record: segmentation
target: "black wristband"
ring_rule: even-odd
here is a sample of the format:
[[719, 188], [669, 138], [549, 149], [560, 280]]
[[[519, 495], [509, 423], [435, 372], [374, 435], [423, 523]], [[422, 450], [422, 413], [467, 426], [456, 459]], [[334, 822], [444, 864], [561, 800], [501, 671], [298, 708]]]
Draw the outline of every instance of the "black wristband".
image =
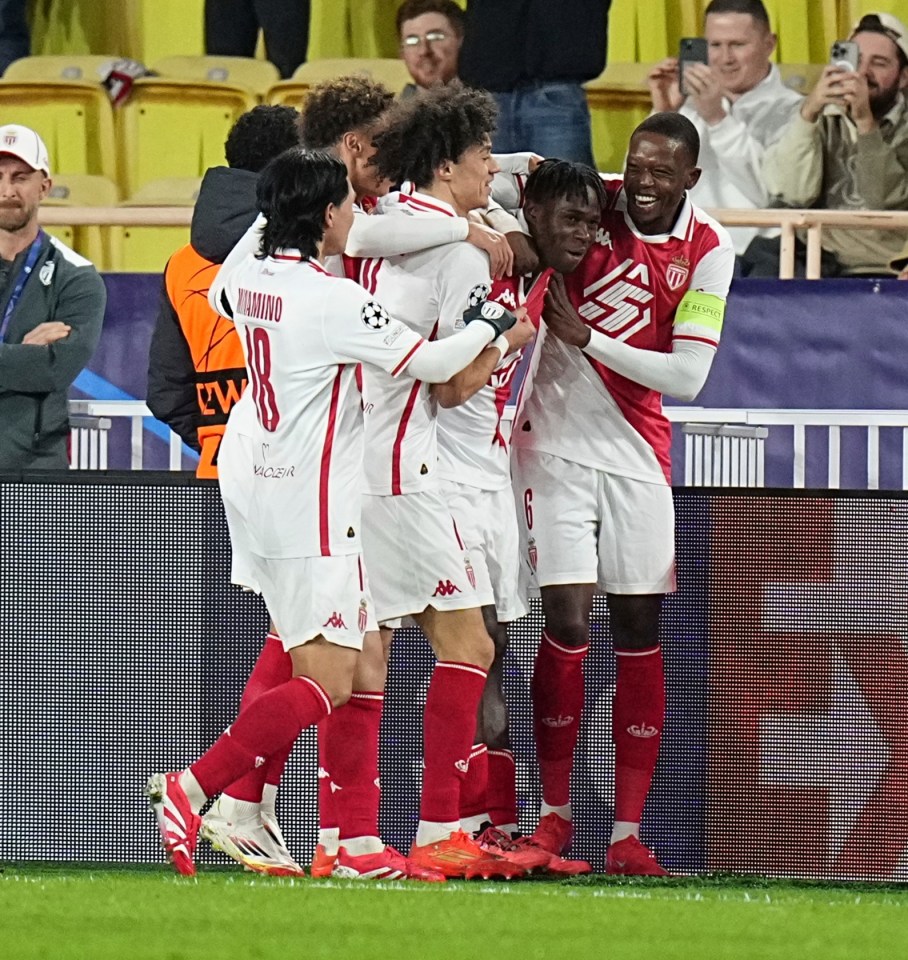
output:
[[475, 321], [483, 321], [493, 328], [496, 338], [515, 325], [517, 317], [500, 304], [494, 301], [485, 300], [480, 303], [467, 309], [463, 315], [464, 324], [468, 325]]

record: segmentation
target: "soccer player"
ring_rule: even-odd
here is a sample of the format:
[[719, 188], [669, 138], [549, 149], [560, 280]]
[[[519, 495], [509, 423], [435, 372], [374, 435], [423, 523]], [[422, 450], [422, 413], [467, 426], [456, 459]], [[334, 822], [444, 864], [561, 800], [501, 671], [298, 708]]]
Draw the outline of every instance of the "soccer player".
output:
[[[506, 624], [527, 613], [518, 581], [520, 567], [517, 517], [513, 507], [508, 441], [501, 421], [521, 356], [514, 352], [500, 362], [487, 382], [465, 402], [460, 403], [462, 394], [473, 389], [464, 371], [447, 384], [433, 386], [432, 392], [439, 402], [438, 432], [441, 487], [470, 555], [478, 585], [492, 592], [494, 603], [483, 607], [484, 623], [495, 644], [495, 656], [484, 691], [461, 803], [461, 819], [465, 830], [477, 832], [486, 824], [477, 840], [485, 848], [528, 866], [563, 873], [589, 872], [588, 863], [567, 861], [535, 844], [530, 837], [518, 838], [514, 757], [510, 749], [507, 708], [502, 687], [503, 660], [508, 640]], [[525, 181], [523, 223], [538, 252], [541, 270], [534, 276], [509, 278], [495, 282], [488, 297], [510, 308], [525, 304], [535, 327], [539, 324], [545, 292], [553, 270], [567, 275], [577, 267], [594, 241], [605, 197], [601, 179], [593, 168], [571, 161], [544, 160]], [[455, 333], [452, 325], [442, 326], [439, 336]]]
[[[494, 651], [479, 608], [494, 602], [489, 585], [480, 583], [439, 485], [435, 405], [427, 384], [403, 384], [370, 367], [364, 370], [364, 401], [366, 413], [366, 476], [363, 514], [365, 555], [372, 570], [378, 622], [389, 629], [409, 614], [425, 632], [438, 658], [428, 690], [424, 718], [424, 771], [419, 824], [410, 857], [423, 866], [439, 869], [448, 876], [516, 876], [521, 868], [485, 854], [459, 826], [460, 785], [468, 765], [478, 706]], [[394, 106], [376, 139], [378, 172], [405, 187], [381, 204], [383, 221], [407, 219], [427, 225], [486, 207], [496, 166], [489, 149], [496, 111], [489, 95], [454, 84], [422, 92]], [[434, 340], [441, 328], [460, 329], [464, 311], [471, 306], [487, 310], [495, 305], [485, 302], [491, 283], [488, 259], [467, 243], [454, 243], [410, 256], [363, 261], [360, 280], [413, 329]], [[525, 318], [506, 334], [509, 341], [486, 350], [468, 369], [469, 388], [460, 392], [460, 400], [481, 388], [505, 355], [529, 341], [535, 331]]]
[[615, 819], [606, 864], [607, 873], [665, 874], [654, 855], [639, 841], [639, 824], [656, 763], [666, 704], [658, 624], [663, 593], [674, 589], [674, 521], [670, 479], [670, 424], [661, 412], [661, 393], [692, 401], [705, 382], [719, 339], [735, 257], [728, 233], [689, 201], [687, 193], [698, 181], [699, 137], [690, 121], [675, 113], [658, 113], [642, 122], [631, 136], [624, 177], [606, 180], [607, 199], [594, 245], [574, 273], [551, 280], [544, 310], [545, 330], [535, 376], [515, 421], [513, 436], [515, 488], [522, 520], [522, 547], [540, 585], [546, 625], [535, 664], [532, 688], [535, 734], [544, 798], [535, 839], [557, 853], [568, 846], [572, 833], [569, 783], [584, 697], [582, 662], [588, 650], [590, 611], [597, 584], [605, 590], [618, 667], [613, 716], [615, 751]]
[[[372, 605], [361, 554], [361, 495], [363, 460], [363, 416], [356, 375], [358, 364], [377, 364], [393, 378], [404, 373], [427, 382], [444, 382], [474, 359], [515, 318], [499, 308], [493, 317], [469, 316], [463, 335], [434, 345], [391, 317], [359, 286], [324, 271], [323, 258], [343, 252], [353, 220], [353, 194], [344, 164], [335, 157], [292, 148], [271, 162], [261, 176], [256, 195], [266, 220], [260, 251], [214, 282], [209, 300], [234, 318], [243, 343], [250, 383], [246, 405], [254, 405], [256, 417], [248, 435], [253, 477], [247, 511], [250, 578], [256, 579], [292, 663], [292, 677], [253, 699], [216, 743], [187, 770], [151, 775], [146, 785], [167, 856], [179, 874], [192, 875], [201, 807], [223, 789], [293, 743], [303, 728], [319, 722], [349, 699], [364, 632], [372, 623]], [[441, 873], [415, 867], [389, 847], [376, 851], [351, 849], [351, 857], [369, 856], [373, 874], [440, 881]], [[220, 465], [222, 475], [230, 471], [230, 457]], [[228, 424], [225, 453], [232, 433]]]

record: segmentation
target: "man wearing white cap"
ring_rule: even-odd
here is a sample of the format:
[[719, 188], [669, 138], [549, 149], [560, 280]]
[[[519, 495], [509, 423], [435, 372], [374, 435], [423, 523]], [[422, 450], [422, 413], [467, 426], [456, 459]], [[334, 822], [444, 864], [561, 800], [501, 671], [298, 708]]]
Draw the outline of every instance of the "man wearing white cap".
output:
[[0, 471], [64, 469], [68, 466], [66, 443], [68, 432], [67, 390], [92, 355], [100, 336], [106, 300], [106, 287], [92, 264], [38, 227], [38, 208], [52, 186], [47, 150], [38, 133], [26, 127], [10, 123], [0, 128]]
[[[855, 26], [850, 38], [858, 45], [859, 61], [855, 71], [840, 63], [828, 65], [796, 116], [786, 126], [779, 140], [766, 151], [763, 171], [769, 193], [786, 206], [863, 210], [908, 210], [908, 112], [904, 92], [908, 84], [908, 28], [891, 13], [866, 13]], [[893, 275], [889, 262], [900, 250], [904, 238], [894, 231], [827, 228], [823, 233], [823, 247], [837, 258], [843, 273], [854, 275]]]

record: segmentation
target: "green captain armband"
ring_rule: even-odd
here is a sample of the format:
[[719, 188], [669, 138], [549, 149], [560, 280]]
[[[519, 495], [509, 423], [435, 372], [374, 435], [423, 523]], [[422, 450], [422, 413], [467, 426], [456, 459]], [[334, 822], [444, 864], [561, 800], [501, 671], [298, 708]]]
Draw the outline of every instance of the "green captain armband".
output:
[[688, 323], [714, 330], [717, 336], [721, 334], [726, 304], [724, 299], [716, 295], [693, 291], [687, 291], [676, 309], [673, 325], [677, 326]]

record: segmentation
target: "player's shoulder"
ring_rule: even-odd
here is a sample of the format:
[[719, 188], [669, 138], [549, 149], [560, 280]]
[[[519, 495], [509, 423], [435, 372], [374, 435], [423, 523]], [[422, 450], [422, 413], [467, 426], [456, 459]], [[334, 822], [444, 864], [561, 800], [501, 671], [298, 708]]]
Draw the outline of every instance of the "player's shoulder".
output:
[[704, 210], [695, 204], [691, 203], [692, 238], [700, 243], [705, 253], [714, 248], [733, 249], [733, 242], [727, 229], [713, 217]]

